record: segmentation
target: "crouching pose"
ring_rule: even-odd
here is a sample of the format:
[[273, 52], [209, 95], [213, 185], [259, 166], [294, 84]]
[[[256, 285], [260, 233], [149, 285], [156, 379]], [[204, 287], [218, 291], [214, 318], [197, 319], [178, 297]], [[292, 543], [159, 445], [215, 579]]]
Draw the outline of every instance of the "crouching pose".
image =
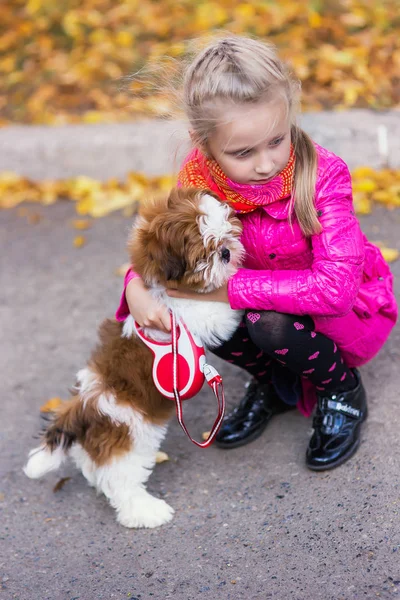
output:
[[[299, 87], [271, 46], [252, 39], [233, 36], [215, 41], [195, 58], [185, 73], [183, 96], [194, 148], [186, 158], [178, 177], [180, 185], [212, 190], [221, 201], [229, 202], [240, 218], [243, 228], [242, 242], [246, 252], [245, 263], [219, 290], [197, 296], [199, 300], [220, 302], [246, 311], [244, 319], [232, 337], [214, 351], [217, 355], [249, 372], [253, 379], [240, 405], [226, 419], [216, 439], [220, 448], [233, 448], [250, 442], [261, 434], [273, 415], [295, 407], [309, 416], [316, 404], [312, 435], [306, 453], [306, 464], [310, 469], [319, 470], [336, 467], [351, 456], [359, 446], [361, 426], [367, 415], [366, 395], [357, 367], [367, 363], [383, 346], [396, 321], [397, 309], [392, 287], [392, 275], [380, 252], [362, 233], [353, 208], [351, 178], [346, 164], [334, 154], [314, 143], [295, 122]], [[165, 308], [152, 305], [142, 281], [131, 272], [117, 317], [123, 319], [129, 311], [140, 322], [150, 321], [157, 327], [168, 327]], [[168, 293], [175, 298], [196, 298], [191, 291], [179, 288]]]

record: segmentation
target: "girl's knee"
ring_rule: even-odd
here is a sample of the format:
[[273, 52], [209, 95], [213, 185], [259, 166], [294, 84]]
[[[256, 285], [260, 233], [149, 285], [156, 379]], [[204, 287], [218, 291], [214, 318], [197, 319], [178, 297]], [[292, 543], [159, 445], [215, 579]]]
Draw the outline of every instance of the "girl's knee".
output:
[[287, 316], [275, 311], [262, 311], [248, 310], [245, 315], [246, 323], [249, 334], [253, 342], [258, 345], [262, 341], [264, 347], [266, 342], [272, 346], [281, 338], [286, 319], [284, 318]]
[[[299, 316], [271, 311], [264, 311], [248, 310], [245, 315], [246, 323], [249, 334], [252, 340], [255, 344], [260, 345], [266, 350], [278, 347], [293, 338], [293, 334], [302, 330], [314, 330], [314, 324], [311, 318], [306, 316]], [[295, 333], [292, 328], [295, 328]]]
[[251, 329], [252, 328], [257, 330], [261, 328], [276, 329], [280, 329], [283, 327], [287, 326], [288, 322], [291, 322], [293, 318], [292, 316], [274, 311], [261, 311], [247, 310], [245, 314], [246, 322], [248, 328]]

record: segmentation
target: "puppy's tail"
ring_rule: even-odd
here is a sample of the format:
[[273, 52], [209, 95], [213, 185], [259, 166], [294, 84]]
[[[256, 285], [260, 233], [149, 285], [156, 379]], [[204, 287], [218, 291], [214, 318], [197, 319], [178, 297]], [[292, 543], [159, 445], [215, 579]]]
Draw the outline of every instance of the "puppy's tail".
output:
[[68, 451], [74, 442], [82, 438], [84, 426], [82, 411], [82, 402], [80, 396], [76, 396], [61, 405], [57, 411], [51, 424], [46, 430], [43, 443], [38, 447], [30, 451], [28, 461], [23, 469], [26, 475], [31, 478], [39, 478], [52, 471], [58, 469], [67, 457]]

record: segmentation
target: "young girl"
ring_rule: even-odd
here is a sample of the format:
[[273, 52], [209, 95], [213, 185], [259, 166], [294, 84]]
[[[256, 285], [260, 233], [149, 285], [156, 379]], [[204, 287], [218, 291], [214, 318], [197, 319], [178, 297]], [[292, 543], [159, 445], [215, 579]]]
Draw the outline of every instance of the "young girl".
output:
[[[230, 279], [228, 286], [206, 295], [197, 293], [195, 298], [227, 302], [235, 309], [246, 309], [244, 320], [230, 341], [215, 351], [217, 355], [249, 372], [253, 379], [241, 403], [224, 421], [216, 442], [221, 448], [232, 448], [248, 443], [260, 435], [273, 415], [297, 406], [303, 414], [309, 415], [317, 401], [312, 436], [306, 453], [306, 464], [310, 469], [321, 470], [336, 467], [350, 457], [359, 446], [361, 426], [367, 415], [366, 396], [357, 367], [369, 361], [383, 345], [396, 321], [397, 310], [392, 288], [392, 275], [380, 252], [362, 233], [353, 209], [350, 173], [341, 159], [313, 142], [295, 123], [299, 84], [291, 77], [271, 46], [245, 37], [230, 37], [215, 42], [199, 54], [187, 69], [184, 81], [184, 101], [194, 148], [187, 157], [178, 176], [178, 184], [212, 190], [221, 200], [229, 202], [239, 214], [243, 225], [242, 241], [247, 252], [244, 266]], [[139, 278], [131, 270], [126, 276], [126, 290], [116, 316], [121, 321], [130, 312], [139, 324], [169, 330], [169, 316], [166, 308], [155, 303]], [[172, 296], [191, 298], [193, 293], [182, 289], [169, 292]]]

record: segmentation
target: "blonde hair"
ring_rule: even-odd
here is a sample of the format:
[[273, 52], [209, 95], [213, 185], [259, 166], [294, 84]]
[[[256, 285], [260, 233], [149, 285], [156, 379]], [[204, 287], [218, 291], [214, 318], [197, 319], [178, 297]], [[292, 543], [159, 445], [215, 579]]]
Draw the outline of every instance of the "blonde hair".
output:
[[291, 136], [296, 158], [291, 204], [303, 233], [307, 236], [320, 232], [321, 228], [314, 203], [317, 163], [317, 155], [312, 141], [308, 135], [296, 125], [296, 115], [299, 102], [300, 83], [292, 77], [287, 67], [278, 57], [273, 45], [242, 36], [230, 36], [215, 41], [199, 53], [186, 69], [183, 84], [183, 98], [184, 108], [192, 129], [194, 142], [198, 145], [204, 147], [213, 129], [220, 120], [219, 114], [220, 104], [228, 101], [236, 105], [255, 103], [262, 101], [275, 101], [279, 96], [285, 100], [287, 113], [291, 126]]

